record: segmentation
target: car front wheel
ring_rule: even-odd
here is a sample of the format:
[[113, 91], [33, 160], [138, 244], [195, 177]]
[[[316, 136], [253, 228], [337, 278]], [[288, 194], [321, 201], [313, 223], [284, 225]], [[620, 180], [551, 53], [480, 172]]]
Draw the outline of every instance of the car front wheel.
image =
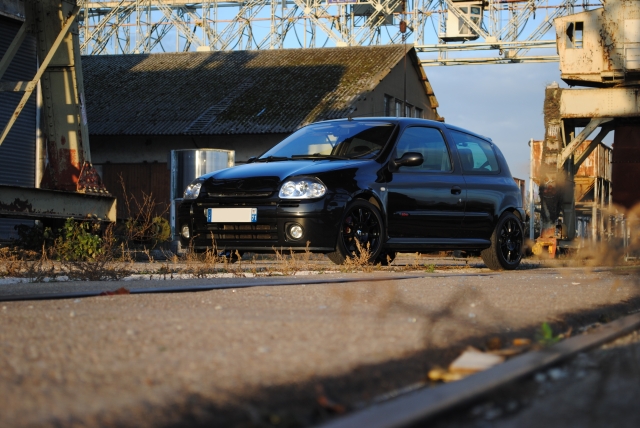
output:
[[368, 261], [372, 262], [378, 259], [382, 249], [382, 241], [384, 234], [384, 225], [382, 217], [377, 207], [370, 203], [364, 200], [356, 200], [349, 205], [345, 211], [341, 221], [335, 252], [327, 254], [330, 260], [337, 264], [343, 264], [348, 257], [357, 257], [361, 255], [361, 251], [368, 253]]
[[491, 247], [486, 249], [481, 252], [481, 256], [487, 267], [493, 270], [511, 270], [515, 269], [519, 266], [522, 256], [522, 251], [524, 239], [523, 232], [520, 220], [513, 214], [509, 212], [505, 212], [499, 219], [491, 237]]

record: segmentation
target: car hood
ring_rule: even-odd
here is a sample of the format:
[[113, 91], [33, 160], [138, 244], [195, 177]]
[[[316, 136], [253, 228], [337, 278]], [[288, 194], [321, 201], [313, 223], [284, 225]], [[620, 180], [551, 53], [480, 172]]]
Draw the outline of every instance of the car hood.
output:
[[203, 184], [204, 190], [212, 195], [219, 194], [258, 194], [277, 191], [284, 180], [294, 176], [313, 176], [327, 172], [347, 168], [352, 168], [365, 162], [373, 162], [371, 160], [296, 160], [294, 161], [260, 162], [242, 165], [214, 172], [203, 176], [205, 180]]

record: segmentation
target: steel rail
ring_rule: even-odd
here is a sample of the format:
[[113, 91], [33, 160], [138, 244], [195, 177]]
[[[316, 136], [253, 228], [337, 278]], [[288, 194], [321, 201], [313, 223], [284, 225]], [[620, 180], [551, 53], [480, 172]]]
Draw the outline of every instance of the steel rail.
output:
[[[344, 283], [375, 282], [414, 279], [428, 277], [432, 278], [468, 276], [492, 276], [496, 273], [475, 273], [471, 274], [420, 274], [396, 276], [378, 276], [366, 278], [341, 278], [315, 279], [309, 280], [302, 277], [291, 277], [272, 282], [260, 282], [259, 280], [265, 278], [256, 278], [258, 280], [233, 283], [161, 287], [135, 288], [128, 289], [128, 294], [152, 294], [209, 291], [220, 289], [297, 285], [339, 284]], [[105, 286], [101, 290], [49, 293], [38, 293], [15, 295], [10, 294], [0, 295], [0, 302], [46, 300], [51, 300], [94, 297], [108, 294], [111, 291], [131, 283], [130, 281], [100, 281]], [[79, 281], [67, 281], [71, 284]], [[155, 281], [166, 281], [159, 278]], [[51, 283], [46, 283], [45, 286], [51, 286]], [[172, 281], [183, 281], [181, 279]]]
[[391, 428], [404, 427], [416, 424], [443, 412], [472, 401], [503, 386], [523, 378], [549, 366], [559, 363], [577, 354], [605, 344], [640, 328], [640, 312], [611, 322], [590, 333], [572, 337], [546, 349], [531, 352], [511, 359], [497, 366], [458, 381], [435, 387], [417, 390], [359, 411], [320, 425], [316, 428], [347, 428], [356, 427], [379, 428]]

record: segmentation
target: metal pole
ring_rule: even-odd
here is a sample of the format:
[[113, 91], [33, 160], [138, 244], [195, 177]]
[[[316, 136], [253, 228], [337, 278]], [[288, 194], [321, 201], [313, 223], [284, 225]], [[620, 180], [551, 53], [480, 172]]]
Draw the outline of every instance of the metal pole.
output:
[[45, 138], [41, 126], [41, 114], [44, 107], [42, 93], [41, 82], [39, 81], [37, 85], [36, 92], [36, 157], [35, 161], [36, 163], [34, 181], [34, 188], [40, 188], [44, 172], [44, 166], [46, 157], [45, 148]]
[[534, 231], [535, 210], [534, 191], [534, 157], [533, 138], [529, 141], [530, 151], [530, 163], [529, 186], [529, 209], [530, 213], [529, 228], [529, 236], [531, 240], [535, 240]]
[[598, 209], [597, 211], [598, 197], [598, 189], [597, 182], [598, 178], [596, 176], [594, 184], [594, 195], [592, 207], [591, 232], [592, 230], [592, 241], [595, 243], [597, 240], [597, 231], [598, 233], [597, 219]]

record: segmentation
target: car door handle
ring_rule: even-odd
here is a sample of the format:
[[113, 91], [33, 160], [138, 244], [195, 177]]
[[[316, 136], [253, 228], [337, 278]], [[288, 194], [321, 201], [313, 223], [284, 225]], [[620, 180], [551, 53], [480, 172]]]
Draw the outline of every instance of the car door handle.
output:
[[456, 195], [460, 195], [462, 191], [461, 187], [457, 186], [455, 186], [451, 188], [451, 194]]

